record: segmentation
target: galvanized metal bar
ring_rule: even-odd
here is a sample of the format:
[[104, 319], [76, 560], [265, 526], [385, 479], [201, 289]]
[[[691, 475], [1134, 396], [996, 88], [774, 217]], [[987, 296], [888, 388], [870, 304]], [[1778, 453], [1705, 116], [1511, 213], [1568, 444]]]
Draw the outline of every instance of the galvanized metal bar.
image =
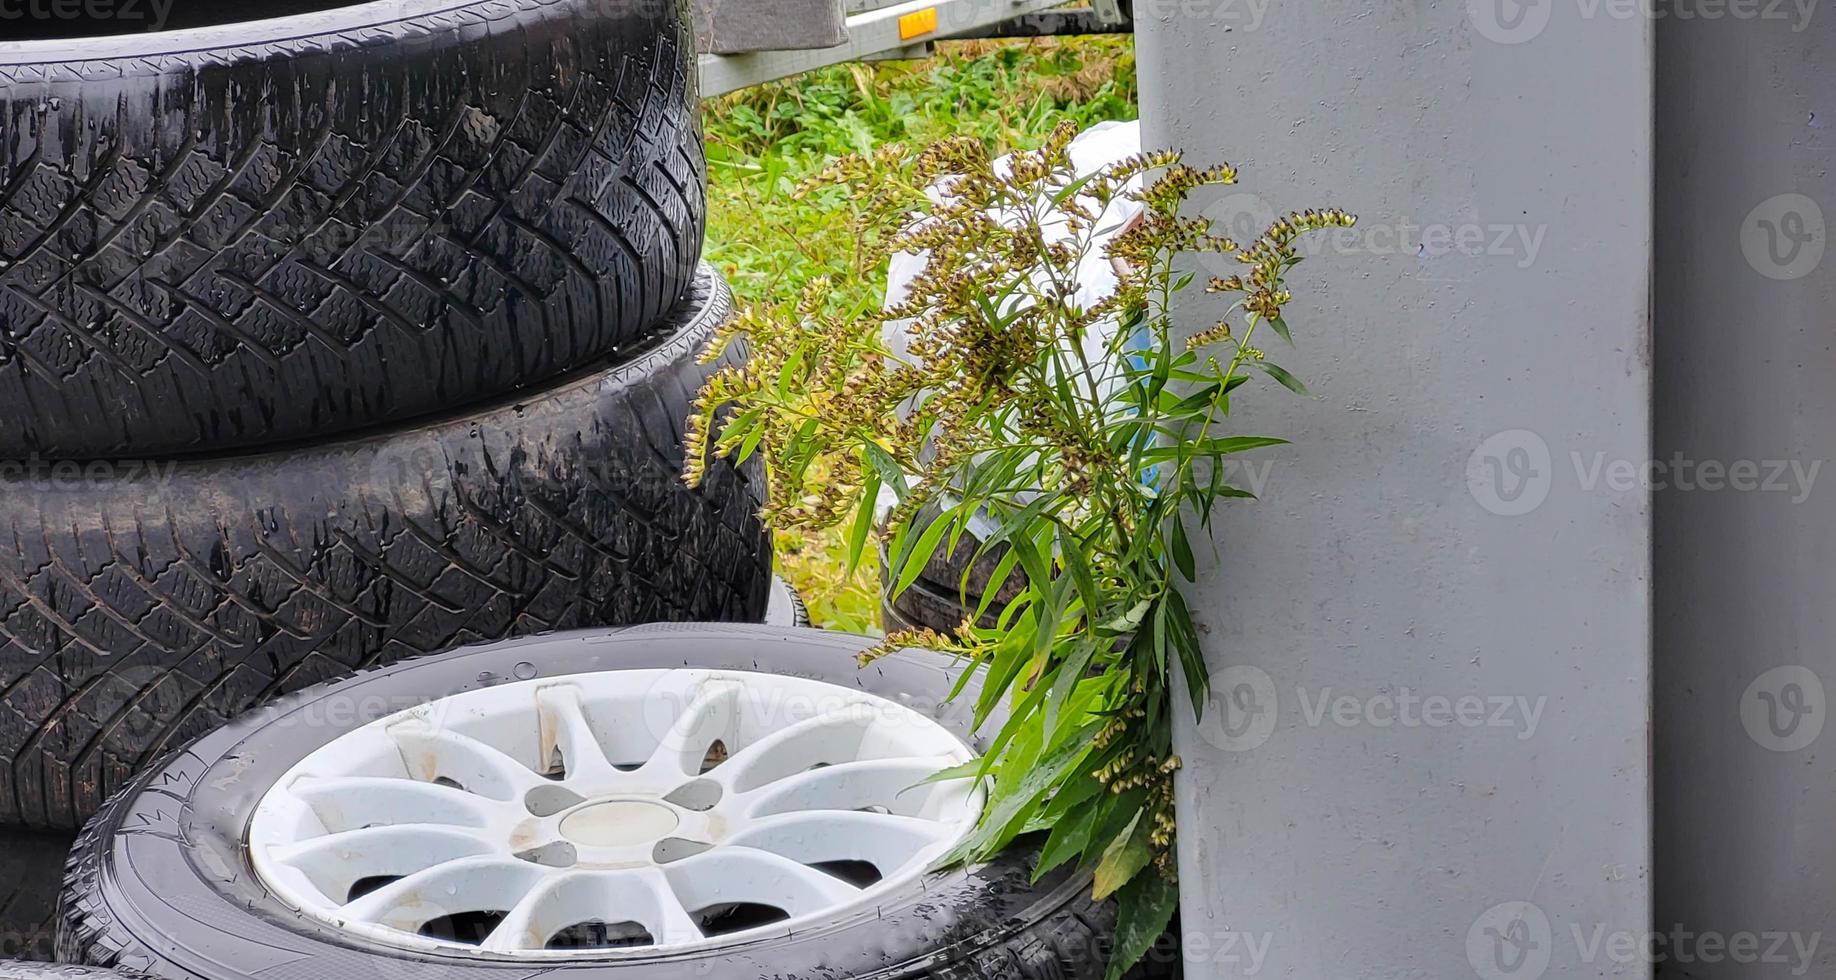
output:
[[[768, 51], [727, 55], [704, 54], [700, 59], [701, 93], [707, 98], [822, 67], [881, 56], [935, 40], [963, 36], [994, 25], [1060, 5], [1064, 0], [910, 0], [862, 10], [847, 18], [848, 41], [834, 47], [814, 50]], [[870, 7], [876, 0], [857, 0], [858, 7]]]

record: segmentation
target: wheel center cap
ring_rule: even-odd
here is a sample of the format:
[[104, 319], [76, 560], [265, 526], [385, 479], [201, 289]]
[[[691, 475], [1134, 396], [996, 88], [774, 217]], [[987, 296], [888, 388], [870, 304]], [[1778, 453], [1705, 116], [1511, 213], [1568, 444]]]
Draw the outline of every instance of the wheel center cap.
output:
[[559, 827], [561, 834], [576, 844], [591, 847], [622, 847], [643, 844], [662, 838], [677, 829], [680, 821], [675, 812], [662, 804], [633, 800], [615, 800], [583, 806], [561, 820]]

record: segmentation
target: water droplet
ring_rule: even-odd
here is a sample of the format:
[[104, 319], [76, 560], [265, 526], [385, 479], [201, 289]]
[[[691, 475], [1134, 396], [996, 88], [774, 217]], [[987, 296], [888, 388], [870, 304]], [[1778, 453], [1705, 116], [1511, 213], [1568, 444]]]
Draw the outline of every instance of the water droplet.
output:
[[521, 680], [528, 680], [537, 676], [538, 671], [535, 664], [525, 661], [515, 665], [513, 672], [515, 677]]

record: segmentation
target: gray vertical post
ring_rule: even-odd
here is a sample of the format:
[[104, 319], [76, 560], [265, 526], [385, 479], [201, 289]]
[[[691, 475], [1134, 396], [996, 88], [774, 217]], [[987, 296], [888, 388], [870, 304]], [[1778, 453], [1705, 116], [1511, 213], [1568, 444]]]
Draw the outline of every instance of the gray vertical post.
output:
[[1730, 951], [1744, 943], [1748, 962], [1729, 952], [1685, 966], [1695, 978], [1828, 977], [1836, 966], [1836, 726], [1828, 725], [1826, 692], [1836, 686], [1836, 493], [1827, 485], [1836, 451], [1836, 253], [1826, 253], [1826, 220], [1836, 219], [1836, 12], [1814, 3], [1758, 7], [1746, 17], [1662, 21], [1658, 33], [1656, 310], [1658, 315], [1657, 455], [1691, 464], [1691, 477], [1662, 490], [1656, 499], [1656, 810], [1657, 926], [1664, 932], [1713, 936]]
[[[1651, 914], [1648, 733], [1650, 672], [1649, 335], [1653, 46], [1650, 20], [1579, 0], [1441, 2], [1137, 0], [1145, 141], [1242, 167], [1241, 191], [1206, 202], [1209, 213], [1234, 225], [1287, 207], [1337, 205], [1361, 215], [1355, 232], [1319, 241], [1294, 278], [1294, 352], [1270, 335], [1259, 344], [1317, 392], [1302, 400], [1269, 385], [1240, 401], [1240, 430], [1296, 442], [1238, 480], [1264, 482], [1263, 501], [1228, 505], [1217, 526], [1218, 553], [1195, 588], [1216, 695], [1207, 721], [1181, 730], [1181, 868], [1189, 977], [1512, 978], [1644, 975]], [[1194, 327], [1216, 315], [1211, 298], [1188, 293], [1182, 303]]]

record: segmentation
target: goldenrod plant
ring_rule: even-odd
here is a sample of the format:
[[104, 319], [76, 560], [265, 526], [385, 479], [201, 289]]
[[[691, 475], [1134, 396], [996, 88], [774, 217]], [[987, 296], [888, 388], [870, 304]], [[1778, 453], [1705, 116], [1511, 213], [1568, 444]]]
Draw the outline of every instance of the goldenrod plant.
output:
[[[765, 519], [780, 529], [843, 530], [856, 563], [877, 531], [886, 543], [889, 588], [908, 589], [935, 552], [968, 541], [995, 566], [990, 584], [956, 633], [896, 632], [862, 658], [914, 646], [964, 658], [983, 679], [975, 703], [977, 726], [1004, 717], [987, 755], [965, 772], [988, 780], [990, 799], [979, 827], [946, 861], [978, 861], [1026, 834], [1045, 834], [1038, 875], [1072, 862], [1093, 871], [1097, 897], [1119, 896], [1120, 920], [1111, 978], [1141, 958], [1177, 909], [1172, 733], [1176, 671], [1183, 675], [1194, 713], [1208, 702], [1207, 676], [1185, 592], [1195, 573], [1193, 527], [1206, 531], [1220, 502], [1251, 495], [1227, 481], [1226, 459], [1284, 440], [1230, 433], [1229, 416], [1240, 387], [1259, 374], [1299, 394], [1305, 388], [1254, 345], [1263, 326], [1288, 343], [1286, 274], [1302, 259], [1296, 242], [1306, 232], [1354, 223], [1342, 210], [1292, 212], [1247, 244], [1214, 235], [1208, 221], [1180, 213], [1198, 188], [1236, 183], [1232, 167], [1190, 168], [1176, 152], [1144, 153], [1080, 178], [1066, 152], [1078, 128], [1061, 124], [1040, 147], [998, 164], [976, 138], [947, 139], [912, 155], [897, 145], [842, 159], [807, 183], [801, 193], [843, 184], [876, 253], [921, 252], [927, 265], [901, 302], [873, 314], [835, 307], [817, 280], [792, 311], [757, 304], [739, 312], [708, 355], [744, 339], [751, 359], [710, 379], [690, 421], [690, 483], [713, 454], [763, 455], [771, 478]], [[1172, 299], [1194, 279], [1180, 260], [1206, 251], [1235, 257], [1240, 274], [1209, 280], [1208, 290], [1238, 296], [1223, 320], [1179, 342]], [[1120, 281], [1111, 295], [1081, 306], [1078, 270], [1095, 253], [1110, 259]], [[1011, 576], [1025, 586], [1005, 607], [988, 608]], [[1125, 209], [1139, 213], [1119, 234], [1111, 219]], [[910, 341], [895, 353], [889, 324]], [[883, 488], [897, 501], [878, 518]]]

